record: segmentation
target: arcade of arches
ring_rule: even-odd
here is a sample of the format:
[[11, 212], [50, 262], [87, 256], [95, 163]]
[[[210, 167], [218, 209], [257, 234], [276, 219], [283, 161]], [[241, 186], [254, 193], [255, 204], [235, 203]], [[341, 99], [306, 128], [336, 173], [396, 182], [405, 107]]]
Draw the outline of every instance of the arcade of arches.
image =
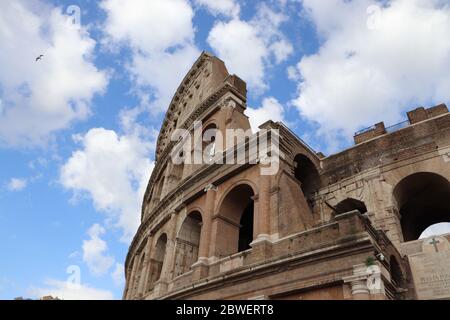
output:
[[[126, 283], [124, 299], [413, 299], [436, 295], [433, 291], [444, 293], [438, 298], [450, 298], [450, 289], [443, 286], [435, 288], [435, 283], [417, 284], [416, 280], [431, 270], [450, 270], [448, 266], [427, 269], [419, 258], [435, 263], [434, 254], [450, 256], [450, 236], [421, 240], [419, 235], [430, 226], [450, 220], [450, 115], [445, 104], [430, 108], [419, 108], [408, 113], [410, 124], [395, 131], [386, 132], [382, 123], [355, 135], [355, 145], [336, 154], [326, 156], [313, 150], [282, 123], [268, 121], [242, 143], [224, 150], [216, 145], [214, 129], [222, 134], [229, 129], [250, 130], [250, 122], [245, 114], [247, 89], [244, 81], [228, 72], [223, 62], [204, 52], [186, 76], [174, 96], [158, 137], [156, 162], [144, 198], [140, 226], [131, 244], [125, 265]], [[185, 128], [193, 132], [196, 120], [206, 124], [200, 132], [213, 132], [202, 144], [207, 154], [224, 157], [235, 154], [240, 147], [246, 152], [246, 160], [251, 158], [251, 141], [260, 141], [263, 133], [267, 139], [266, 149], [271, 151], [253, 162], [217, 164], [211, 163], [174, 165], [169, 154], [175, 147], [170, 135], [174, 129]], [[278, 156], [278, 168], [273, 175], [263, 175], [262, 170], [268, 165], [261, 159]], [[368, 285], [369, 275], [366, 270], [369, 264], [379, 271], [381, 285], [375, 288]], [[276, 132], [279, 149], [273, 152], [274, 136]]]

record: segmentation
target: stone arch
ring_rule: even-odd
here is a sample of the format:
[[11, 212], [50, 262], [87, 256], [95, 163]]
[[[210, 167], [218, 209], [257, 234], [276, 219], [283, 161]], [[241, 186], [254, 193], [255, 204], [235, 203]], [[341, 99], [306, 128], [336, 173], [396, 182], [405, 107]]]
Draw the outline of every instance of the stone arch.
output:
[[367, 208], [364, 202], [353, 198], [346, 198], [338, 203], [335, 207], [335, 210], [336, 208], [338, 214], [340, 214], [355, 210], [357, 210], [362, 214], [366, 213], [367, 212]]
[[391, 277], [391, 282], [395, 287], [400, 288], [404, 287], [405, 278], [402, 270], [399, 263], [396, 258], [392, 255], [389, 259], [389, 269]]
[[222, 257], [246, 250], [250, 248], [250, 244], [253, 240], [255, 235], [254, 229], [255, 213], [254, 215], [255, 207], [254, 200], [255, 192], [251, 184], [241, 181], [229, 188], [223, 195], [215, 215], [216, 225], [216, 239], [214, 256]]
[[162, 169], [160, 174], [157, 178], [154, 184], [153, 191], [154, 189], [152, 198], [157, 204], [164, 196], [164, 194], [163, 194], [166, 176], [165, 173], [167, 169], [167, 165], [165, 164], [164, 168]]
[[301, 185], [301, 189], [311, 208], [313, 203], [312, 198], [313, 194], [319, 189], [321, 184], [320, 179], [319, 171], [314, 163], [309, 157], [302, 153], [298, 153], [294, 158], [294, 175], [298, 182], [299, 181]]
[[139, 258], [138, 262], [137, 273], [133, 289], [133, 291], [135, 294], [139, 293], [139, 288], [141, 280], [141, 278], [145, 276], [144, 274], [146, 258], [146, 253], [144, 252], [142, 252]]
[[166, 233], [162, 233], [159, 237], [156, 243], [150, 262], [150, 273], [149, 282], [151, 286], [162, 277], [161, 276], [167, 249], [166, 251], [167, 247], [168, 238]]
[[184, 219], [176, 237], [175, 252], [174, 277], [179, 276], [189, 271], [191, 266], [197, 261], [199, 250], [202, 221], [202, 214], [198, 211], [190, 211]]
[[409, 241], [418, 239], [421, 233], [429, 226], [440, 222], [450, 222], [450, 182], [444, 177], [438, 174], [430, 172], [416, 172], [402, 179], [395, 187], [393, 191], [393, 196], [395, 205], [400, 215], [400, 220], [404, 241]]

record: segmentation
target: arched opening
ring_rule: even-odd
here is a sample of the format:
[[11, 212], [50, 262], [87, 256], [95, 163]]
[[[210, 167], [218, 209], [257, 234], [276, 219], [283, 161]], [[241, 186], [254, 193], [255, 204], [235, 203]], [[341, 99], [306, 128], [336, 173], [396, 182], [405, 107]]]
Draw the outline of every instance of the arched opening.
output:
[[166, 252], [167, 240], [167, 236], [166, 234], [162, 234], [157, 241], [153, 256], [150, 263], [151, 274], [150, 277], [150, 285], [152, 285], [157, 281], [160, 279], [162, 270], [163, 268], [164, 260]]
[[445, 234], [450, 234], [450, 223], [438, 223], [430, 226], [425, 229], [422, 233], [419, 238], [422, 239], [434, 236], [444, 235]]
[[399, 264], [397, 260], [394, 256], [390, 256], [390, 269], [391, 281], [394, 286], [398, 288], [399, 288], [403, 287], [404, 281], [403, 273], [402, 272]]
[[361, 214], [367, 213], [367, 209], [364, 203], [364, 202], [352, 198], [348, 198], [336, 204], [335, 208], [338, 214], [349, 212], [354, 210], [358, 210]]
[[140, 257], [136, 276], [135, 278], [135, 282], [133, 288], [134, 295], [135, 294], [137, 294], [139, 290], [139, 286], [141, 279], [144, 275], [144, 271], [145, 267], [144, 263], [145, 261], [145, 252], [143, 252]]
[[401, 219], [401, 224], [404, 241], [416, 240], [426, 228], [434, 224], [442, 222], [450, 222], [450, 184], [448, 180], [438, 174], [426, 172], [420, 172], [409, 176], [400, 181], [395, 188], [393, 193]]
[[241, 184], [232, 189], [225, 197], [220, 207], [217, 223], [216, 242], [215, 256], [222, 257], [246, 250], [251, 248], [249, 244], [253, 241], [254, 233], [254, 199], [253, 201], [254, 191], [248, 184]]
[[176, 241], [174, 276], [176, 277], [189, 271], [191, 266], [197, 261], [198, 257], [202, 222], [202, 218], [200, 213], [196, 211], [189, 214], [185, 219], [178, 233]]
[[304, 195], [307, 200], [310, 207], [312, 207], [313, 203], [312, 198], [313, 193], [320, 188], [320, 177], [318, 171], [316, 167], [309, 158], [302, 154], [298, 154], [294, 159], [295, 164], [295, 168], [294, 173], [296, 178], [301, 184], [301, 188]]
[[204, 129], [202, 133], [202, 146], [203, 158], [206, 163], [210, 163], [213, 159], [216, 153], [217, 144], [216, 140], [217, 132], [217, 126], [213, 123], [212, 123], [207, 126]]

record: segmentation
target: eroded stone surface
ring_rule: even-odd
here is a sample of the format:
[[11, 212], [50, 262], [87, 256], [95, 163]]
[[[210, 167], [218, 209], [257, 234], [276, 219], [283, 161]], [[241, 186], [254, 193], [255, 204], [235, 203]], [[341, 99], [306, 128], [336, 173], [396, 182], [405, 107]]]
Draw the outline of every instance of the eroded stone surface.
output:
[[[409, 123], [404, 123], [394, 131], [380, 124], [355, 136], [356, 146], [327, 157], [313, 150], [281, 123], [267, 122], [261, 128], [278, 130], [280, 145], [279, 170], [272, 176], [261, 176], [262, 162], [227, 164], [173, 164], [170, 156], [175, 144], [169, 137], [173, 130], [182, 128], [194, 131], [194, 122], [202, 120], [204, 129], [213, 128], [222, 133], [231, 128], [247, 132], [249, 140], [256, 139], [246, 116], [246, 83], [234, 75], [229, 75], [223, 62], [204, 52], [178, 89], [169, 108], [158, 140], [157, 159], [145, 196], [142, 208], [142, 223], [130, 247], [126, 262], [126, 280], [124, 299], [388, 299], [441, 298], [447, 296], [446, 272], [450, 267], [445, 241], [431, 245], [416, 240], [426, 226], [449, 219], [450, 211], [450, 115], [445, 105], [429, 108], [418, 108], [408, 113]], [[215, 149], [225, 156], [234, 148], [223, 150], [224, 141], [216, 141]], [[256, 152], [245, 141], [239, 145], [252, 155]], [[269, 146], [274, 138], [268, 134]], [[194, 155], [198, 150], [187, 150]]]

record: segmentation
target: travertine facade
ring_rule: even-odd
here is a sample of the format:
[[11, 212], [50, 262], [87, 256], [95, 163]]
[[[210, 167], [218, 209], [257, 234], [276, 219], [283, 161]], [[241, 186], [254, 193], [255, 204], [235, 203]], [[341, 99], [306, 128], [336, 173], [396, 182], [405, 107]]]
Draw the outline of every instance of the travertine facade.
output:
[[[380, 123], [355, 135], [355, 147], [327, 157], [313, 150], [281, 123], [266, 122], [260, 129], [278, 129], [276, 137], [272, 131], [264, 131], [270, 146], [279, 139], [279, 171], [274, 175], [261, 175], [262, 161], [227, 164], [175, 164], [172, 160], [174, 152], [180, 152], [171, 138], [176, 129], [188, 129], [193, 133], [196, 121], [202, 121], [202, 131], [212, 128], [224, 133], [228, 129], [251, 129], [244, 112], [246, 105], [246, 84], [239, 77], [229, 74], [223, 62], [204, 52], [182, 82], [171, 103], [158, 138], [155, 167], [146, 192], [142, 208], [142, 223], [130, 247], [126, 262], [126, 278], [125, 299], [413, 299], [418, 297], [412, 276], [407, 252], [402, 252], [406, 241], [416, 240], [427, 225], [450, 220], [450, 115], [445, 104], [428, 109], [420, 108], [408, 113], [408, 122], [388, 129]], [[225, 150], [214, 151], [226, 155], [243, 148], [251, 154], [250, 142], [256, 134]], [[197, 151], [194, 146], [190, 152], [194, 155]]]

